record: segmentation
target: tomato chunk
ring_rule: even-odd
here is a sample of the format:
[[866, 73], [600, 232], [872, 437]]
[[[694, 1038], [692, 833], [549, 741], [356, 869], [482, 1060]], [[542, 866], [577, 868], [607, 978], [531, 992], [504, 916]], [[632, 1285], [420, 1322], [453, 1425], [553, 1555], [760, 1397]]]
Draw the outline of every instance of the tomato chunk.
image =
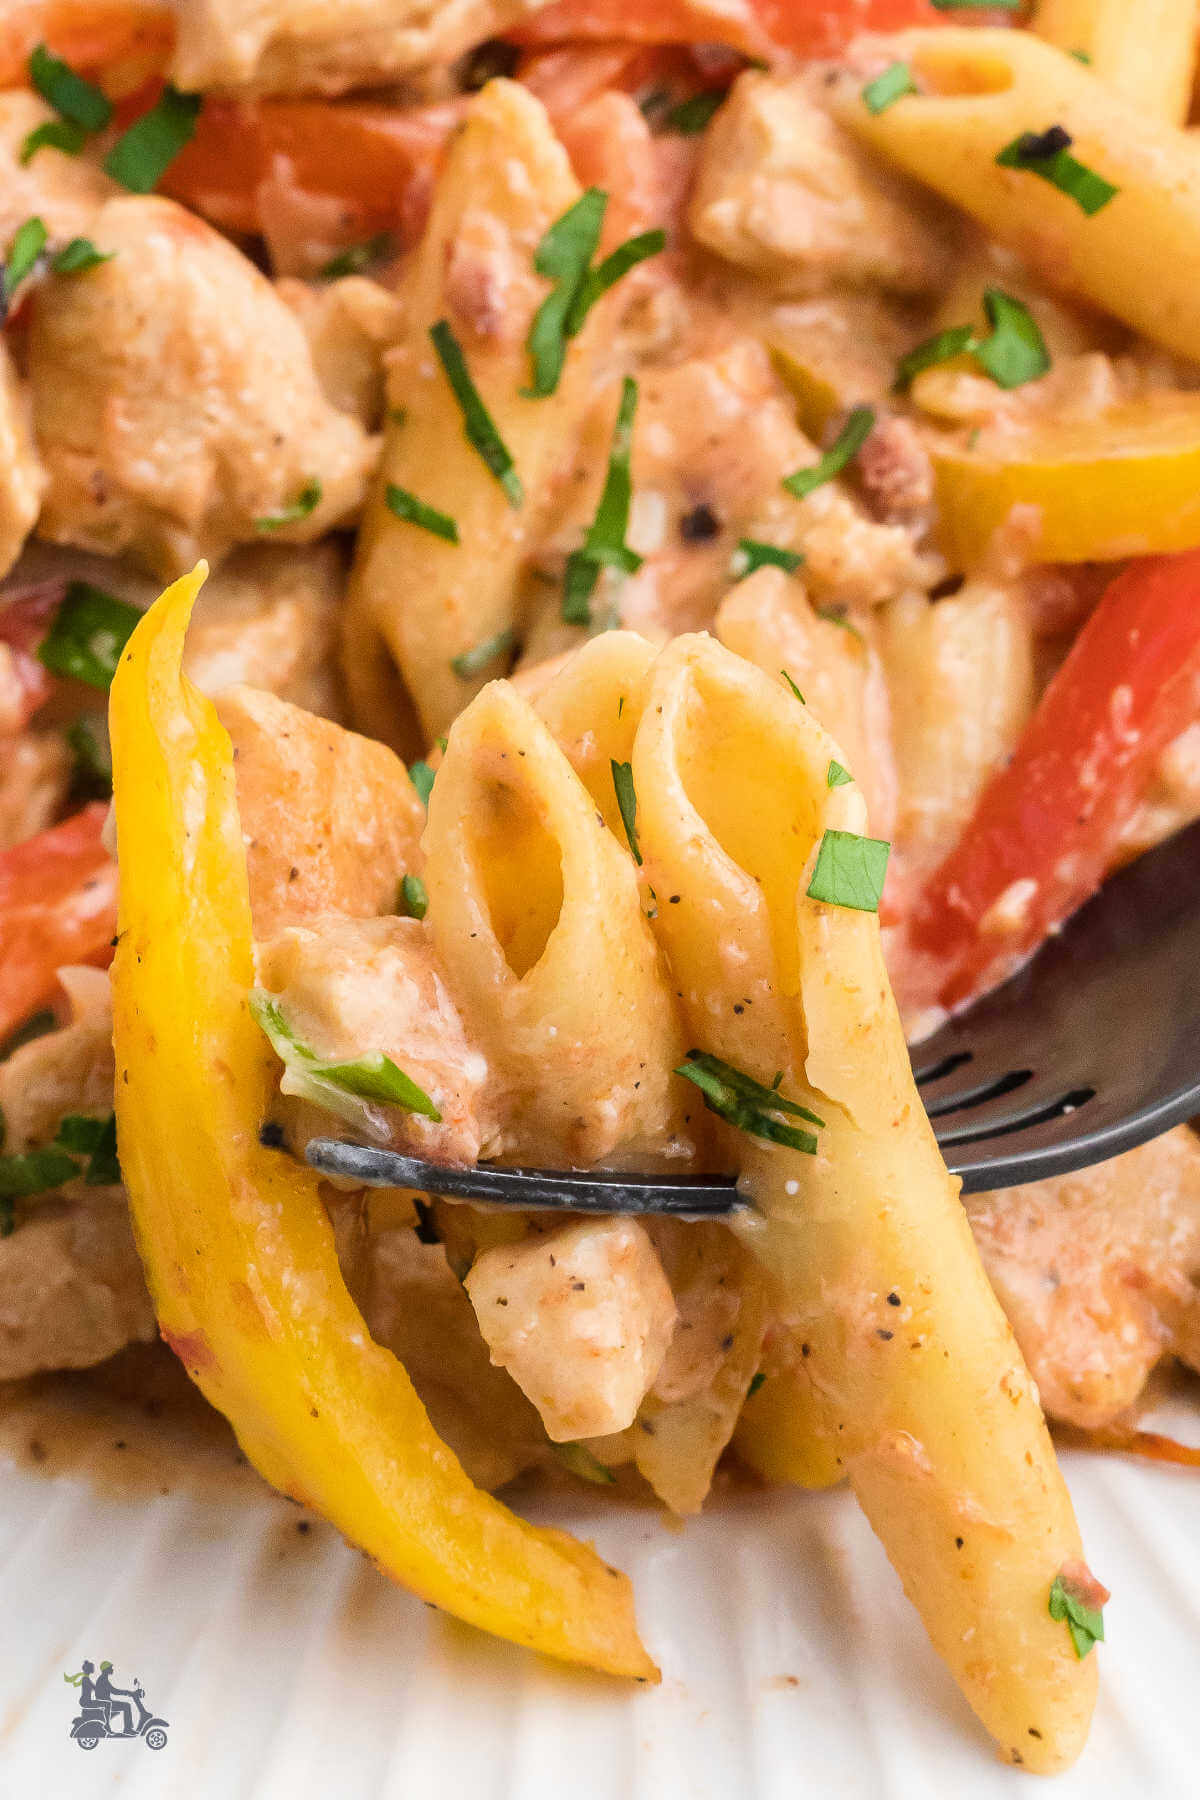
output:
[[527, 43], [548, 44], [578, 38], [631, 40], [650, 43], [721, 43], [756, 57], [783, 49], [805, 56], [832, 56], [862, 31], [886, 31], [945, 22], [929, 0], [737, 0], [732, 4], [727, 0], [555, 0], [512, 34]]
[[84, 962], [106, 967], [111, 958], [116, 922], [117, 867], [100, 840], [108, 806], [96, 801], [66, 821], [0, 854], [0, 1041], [54, 996], [57, 969], [66, 964]]
[[941, 971], [938, 1000], [952, 1007], [1007, 976], [1048, 934], [1092, 893], [1119, 858], [1122, 833], [1144, 795], [1160, 752], [1200, 714], [1200, 551], [1133, 562], [1111, 582], [1045, 693], [1009, 764], [989, 782], [960, 841], [931, 879], [909, 918], [909, 943]]
[[172, 8], [161, 0], [7, 0], [0, 23], [0, 87], [22, 85], [27, 79], [29, 55], [40, 42], [89, 77], [104, 76], [107, 90], [122, 94], [165, 65], [174, 40]]

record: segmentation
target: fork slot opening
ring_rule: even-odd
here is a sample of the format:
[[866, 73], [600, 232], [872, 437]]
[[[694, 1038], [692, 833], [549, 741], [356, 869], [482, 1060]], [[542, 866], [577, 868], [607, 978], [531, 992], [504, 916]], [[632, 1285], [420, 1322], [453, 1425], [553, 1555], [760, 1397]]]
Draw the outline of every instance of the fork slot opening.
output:
[[1011, 1070], [1004, 1075], [972, 1088], [962, 1090], [932, 1102], [926, 1108], [929, 1118], [937, 1118], [1000, 1098], [1025, 1085], [1032, 1077], [1032, 1071], [1028, 1069]]
[[973, 1060], [973, 1053], [969, 1050], [950, 1052], [932, 1065], [914, 1070], [914, 1079], [918, 1087], [941, 1080]]
[[1072, 1090], [1054, 1100], [1032, 1110], [993, 1123], [983, 1122], [952, 1127], [941, 1135], [941, 1141], [947, 1145], [960, 1145], [1009, 1135], [1034, 1126], [1050, 1122], [1078, 1109], [1094, 1098], [1096, 1091], [1093, 1087], [1081, 1087]]

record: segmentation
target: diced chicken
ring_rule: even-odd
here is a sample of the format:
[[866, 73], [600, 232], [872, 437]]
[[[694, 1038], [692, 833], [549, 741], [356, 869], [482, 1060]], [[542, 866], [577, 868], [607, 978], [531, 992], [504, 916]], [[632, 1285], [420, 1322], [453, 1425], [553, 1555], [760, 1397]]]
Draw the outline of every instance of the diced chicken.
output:
[[[413, 918], [350, 919], [330, 916], [288, 928], [259, 946], [260, 981], [278, 997], [290, 1031], [322, 1060], [347, 1063], [376, 1052], [386, 1053], [433, 1101], [442, 1115], [440, 1123], [395, 1107], [371, 1107], [368, 1125], [394, 1146], [438, 1161], [473, 1162], [496, 1125], [489, 1112], [486, 1059], [472, 1044], [443, 981], [425, 927]], [[288, 1142], [302, 1144], [308, 1136], [329, 1133], [330, 1119], [304, 1098], [280, 1103]]]
[[473, 45], [506, 31], [546, 0], [189, 0], [179, 7], [174, 79], [184, 89], [232, 88], [271, 93], [339, 93], [354, 87], [383, 85], [408, 72], [451, 59]]
[[339, 548], [333, 543], [301, 548], [249, 548], [234, 554], [208, 581], [198, 600], [190, 626], [184, 661], [185, 671], [206, 694], [213, 695], [243, 683], [327, 719], [340, 719], [343, 709], [337, 666], [337, 644], [346, 568]]
[[57, 115], [44, 101], [24, 88], [0, 91], [0, 244], [6, 249], [18, 228], [33, 215], [42, 218], [52, 244], [60, 246], [76, 236], [89, 235], [97, 211], [105, 201], [123, 191], [88, 159], [51, 148], [40, 148], [26, 165], [21, 163], [21, 150], [29, 134], [41, 125], [56, 119]]
[[367, 1254], [368, 1276], [362, 1309], [373, 1336], [396, 1354], [410, 1376], [439, 1436], [450, 1446], [477, 1485], [495, 1490], [547, 1455], [546, 1438], [536, 1412], [508, 1374], [491, 1363], [467, 1294], [450, 1268], [443, 1245], [422, 1243], [413, 1229], [388, 1229], [368, 1239]]
[[[73, 1182], [56, 1193], [18, 1202], [16, 1229], [0, 1242], [0, 1379], [16, 1379], [46, 1369], [87, 1367], [108, 1357], [133, 1340], [152, 1340], [157, 1330], [121, 1189]], [[50, 1143], [66, 1113], [105, 1114], [111, 1110], [114, 1072], [111, 1038], [111, 1005], [107, 974], [88, 967], [61, 972], [73, 1015], [68, 1025], [29, 1042], [0, 1064], [0, 1115], [6, 1123], [5, 1152], [17, 1154]]]
[[[63, 808], [71, 778], [71, 757], [65, 738], [57, 733], [28, 731], [12, 737], [0, 736], [0, 851], [22, 843], [52, 825]], [[0, 645], [0, 693], [3, 686], [3, 660], [7, 646]]]
[[238, 686], [219, 695], [216, 709], [233, 742], [239, 808], [245, 840], [255, 932], [262, 940], [288, 926], [327, 912], [362, 919], [392, 910], [402, 875], [415, 870], [426, 815], [401, 763], [387, 748], [258, 690]]
[[865, 635], [869, 621], [861, 617], [861, 627], [821, 617], [814, 611], [799, 580], [778, 569], [762, 568], [735, 586], [721, 605], [716, 621], [717, 634], [725, 645], [775, 678], [785, 668], [805, 696], [805, 701], [840, 746], [845, 762], [867, 799], [871, 830], [877, 835], [890, 837], [896, 809], [897, 784], [891, 749], [888, 694], [878, 656]]
[[[159, 575], [174, 576], [202, 555], [218, 560], [236, 542], [261, 541], [263, 519], [287, 520], [271, 532], [275, 541], [311, 542], [358, 511], [379, 445], [322, 394], [302, 327], [271, 285], [229, 241], [168, 199], [130, 197], [107, 202], [93, 221], [92, 237], [111, 260], [81, 276], [49, 277], [37, 295], [28, 349], [36, 435], [50, 479], [38, 530], [51, 540], [114, 555], [129, 551]], [[321, 496], [310, 511], [304, 500], [318, 482]]]
[[860, 485], [877, 516], [886, 519], [917, 516], [932, 504], [934, 489], [932, 462], [921, 435], [913, 422], [894, 413], [878, 416], [874, 428], [858, 454], [858, 472]]
[[693, 234], [708, 248], [770, 282], [781, 293], [808, 295], [832, 286], [878, 286], [905, 293], [934, 293], [946, 279], [957, 241], [953, 222], [941, 205], [893, 173], [845, 135], [819, 101], [818, 74], [787, 78], [749, 72], [740, 77], [705, 137], [688, 218]]
[[315, 285], [289, 277], [277, 281], [277, 292], [298, 318], [306, 333], [318, 379], [328, 400], [341, 411], [353, 415], [366, 430], [377, 430], [382, 417], [385, 397], [384, 350], [397, 341], [402, 331], [403, 307], [399, 299], [376, 281], [355, 276]]
[[629, 1426], [662, 1367], [676, 1323], [676, 1303], [647, 1231], [632, 1218], [605, 1218], [483, 1252], [464, 1282], [494, 1363], [506, 1369], [535, 1406], [551, 1439], [560, 1443], [617, 1432]]
[[29, 399], [5, 346], [0, 342], [0, 578], [11, 569], [36, 521], [46, 483], [46, 477], [32, 437]]
[[1172, 1353], [1200, 1367], [1200, 1142], [1190, 1128], [1182, 1127], [1101, 1166], [1053, 1180], [966, 1198], [964, 1204], [989, 1277], [1010, 1320], [1048, 1416], [1086, 1428], [1104, 1427], [1136, 1402], [1152, 1369]]

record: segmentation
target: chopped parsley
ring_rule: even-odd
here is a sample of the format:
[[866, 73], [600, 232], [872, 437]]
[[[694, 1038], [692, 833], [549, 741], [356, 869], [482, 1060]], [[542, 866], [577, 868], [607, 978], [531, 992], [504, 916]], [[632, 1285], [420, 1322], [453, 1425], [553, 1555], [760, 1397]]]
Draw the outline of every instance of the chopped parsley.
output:
[[861, 631], [847, 616], [844, 608], [832, 603], [816, 607], [817, 616], [826, 622], [833, 625], [849, 634], [865, 646], [866, 641]]
[[273, 532], [309, 518], [319, 505], [323, 496], [323, 487], [321, 481], [314, 477], [300, 491], [295, 500], [274, 513], [264, 515], [254, 520], [254, 528], [262, 533]]
[[50, 1192], [79, 1177], [90, 1185], [115, 1185], [122, 1180], [116, 1153], [115, 1114], [102, 1119], [83, 1115], [67, 1115], [61, 1120], [54, 1144], [19, 1154], [0, 1156], [0, 1236], [11, 1235], [14, 1228], [14, 1201]]
[[747, 1399], [751, 1398], [757, 1393], [764, 1383], [766, 1379], [765, 1372], [760, 1370], [752, 1377], [747, 1390]]
[[862, 98], [869, 112], [875, 115], [880, 114], [902, 97], [918, 91], [909, 66], [897, 60], [863, 88]]
[[70, 121], [91, 134], [104, 129], [112, 118], [112, 108], [106, 96], [96, 87], [82, 78], [63, 60], [52, 54], [43, 42], [34, 49], [29, 60], [29, 73], [31, 84], [63, 119]]
[[27, 166], [41, 148], [54, 148], [68, 155], [77, 155], [82, 151], [89, 134], [84, 127], [73, 121], [62, 118], [44, 122], [35, 128], [24, 138], [18, 159], [22, 166]]
[[6, 315], [11, 301], [22, 281], [34, 270], [47, 242], [47, 228], [40, 217], [33, 216], [24, 222], [14, 234], [0, 276], [0, 323]]
[[1089, 1607], [1080, 1598], [1069, 1578], [1065, 1581], [1061, 1571], [1050, 1588], [1048, 1608], [1051, 1619], [1066, 1622], [1078, 1660], [1086, 1657], [1095, 1643], [1104, 1641], [1105, 1634], [1102, 1607]]
[[715, 89], [699, 93], [675, 105], [664, 115], [663, 125], [666, 130], [685, 136], [700, 135], [707, 127], [727, 96], [727, 90]]
[[806, 704], [804, 696], [792, 677], [786, 669], [781, 669], [780, 674], [796, 699], [802, 704]]
[[609, 567], [624, 573], [635, 573], [643, 559], [625, 543], [631, 500], [631, 452], [638, 393], [637, 382], [626, 376], [614, 426], [605, 485], [582, 548], [569, 554], [566, 565], [561, 616], [566, 623], [588, 625], [592, 620], [590, 602], [602, 568]]
[[502, 488], [511, 507], [519, 508], [524, 500], [523, 489], [512, 458], [472, 379], [461, 348], [448, 321], [442, 318], [430, 330], [430, 336], [452, 390], [461, 410], [466, 436]]
[[64, 275], [82, 273], [113, 258], [116, 252], [102, 253], [89, 238], [77, 237], [72, 239], [52, 257], [50, 267], [55, 274]]
[[418, 760], [411, 764], [408, 771], [411, 782], [423, 804], [427, 807], [430, 794], [434, 784], [436, 772], [425, 760]]
[[609, 195], [603, 190], [592, 186], [548, 228], [534, 255], [535, 270], [556, 284], [535, 315], [527, 340], [533, 371], [532, 386], [523, 392], [530, 398], [547, 397], [556, 391], [564, 364], [568, 341], [579, 333], [593, 304], [633, 267], [664, 249], [666, 238], [661, 230], [642, 233], [617, 247], [595, 269], [591, 265], [598, 246]]
[[412, 874], [406, 874], [401, 881], [397, 898], [397, 910], [401, 915], [422, 921], [426, 915], [428, 907], [428, 897], [425, 885], [420, 877]]
[[596, 1484], [612, 1484], [617, 1480], [613, 1470], [599, 1461], [582, 1442], [569, 1441], [551, 1445], [554, 1453], [569, 1471], [579, 1477]]
[[328, 261], [318, 272], [318, 278], [330, 281], [362, 273], [368, 268], [386, 259], [393, 249], [393, 239], [391, 233], [384, 231], [379, 233], [362, 243], [348, 247]]
[[631, 763], [618, 763], [615, 759], [610, 759], [613, 784], [621, 817], [630, 851], [637, 865], [642, 866], [643, 859], [638, 840], [636, 823], [637, 803]]
[[1080, 48], [1073, 48], [1067, 53], [1073, 58], [1086, 66], [1091, 66], [1093, 59], [1090, 53], [1084, 49]]
[[502, 658], [508, 658], [515, 646], [515, 635], [512, 628], [505, 628], [472, 648], [457, 655], [451, 659], [451, 669], [461, 679], [470, 679], [487, 667]]
[[1042, 132], [1024, 132], [996, 155], [996, 164], [1035, 174], [1074, 200], [1088, 217], [1096, 214], [1118, 194], [1119, 189], [1070, 154], [1071, 136], [1062, 126], [1054, 125]]
[[803, 498], [844, 470], [861, 448], [875, 425], [875, 409], [865, 405], [856, 405], [850, 412], [835, 442], [814, 465], [803, 467], [784, 479], [782, 484], [786, 490], [798, 498]]
[[764, 541], [744, 538], [739, 541], [731, 563], [731, 573], [735, 580], [741, 580], [765, 566], [779, 567], [791, 575], [804, 563], [804, 555]]
[[388, 508], [397, 519], [414, 524], [452, 544], [458, 544], [460, 540], [456, 521], [450, 516], [421, 501], [409, 491], [393, 484], [388, 484], [386, 490], [386, 503]]
[[768, 1087], [713, 1055], [694, 1049], [688, 1051], [687, 1060], [673, 1071], [692, 1082], [700, 1089], [706, 1107], [731, 1124], [751, 1135], [810, 1154], [816, 1155], [818, 1141], [813, 1133], [787, 1124], [773, 1115], [798, 1118], [822, 1128], [824, 1121], [809, 1109], [784, 1097], [775, 1087]]
[[1011, 390], [1045, 374], [1050, 367], [1050, 357], [1041, 332], [1033, 316], [1023, 303], [998, 288], [988, 287], [982, 296], [985, 313], [992, 329], [988, 335], [980, 338], [969, 325], [944, 330], [918, 345], [898, 362], [895, 386], [901, 390], [925, 370], [963, 354], [969, 354], [1002, 389]]
[[66, 728], [65, 737], [72, 756], [72, 795], [77, 798], [112, 798], [112, 766], [111, 753], [94, 720], [80, 717]]
[[826, 780], [827, 788], [831, 789], [852, 783], [853, 778], [849, 771], [837, 760], [831, 759], [828, 765]]
[[256, 988], [248, 997], [252, 1015], [287, 1068], [285, 1091], [297, 1093], [335, 1110], [345, 1110], [337, 1105], [341, 1093], [373, 1103], [398, 1106], [438, 1122], [442, 1116], [431, 1098], [384, 1053], [377, 1050], [346, 1062], [326, 1062], [295, 1037], [275, 996]]
[[84, 581], [70, 582], [49, 631], [37, 650], [38, 659], [52, 672], [81, 681], [104, 692], [109, 689], [124, 647], [142, 615], [139, 609]]
[[51, 1147], [33, 1150], [24, 1153], [0, 1156], [0, 1237], [11, 1235], [14, 1228], [14, 1201], [54, 1190], [76, 1177], [79, 1172], [77, 1161], [65, 1151]]
[[202, 95], [182, 93], [168, 83], [155, 105], [129, 128], [116, 142], [103, 163], [105, 172], [133, 193], [143, 194], [152, 192], [177, 156], [193, 137], [203, 102]]
[[883, 888], [890, 848], [889, 842], [870, 838], [846, 831], [829, 829], [823, 834], [807, 895], [814, 900], [854, 910], [876, 913]]
[[85, 1115], [66, 1115], [60, 1122], [54, 1143], [57, 1148], [89, 1158], [82, 1175], [86, 1185], [115, 1185], [122, 1180], [117, 1154], [115, 1113], [110, 1113], [105, 1119]]

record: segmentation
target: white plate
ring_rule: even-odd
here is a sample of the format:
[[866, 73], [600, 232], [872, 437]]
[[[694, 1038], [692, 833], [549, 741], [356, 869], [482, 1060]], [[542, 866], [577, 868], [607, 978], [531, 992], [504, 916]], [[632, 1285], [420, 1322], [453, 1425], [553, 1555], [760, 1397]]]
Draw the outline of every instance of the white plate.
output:
[[[0, 1795], [5, 1800], [83, 1800], [92, 1795], [240, 1800], [406, 1800], [798, 1800], [920, 1800], [951, 1793], [974, 1800], [1033, 1793], [1026, 1776], [1001, 1766], [929, 1647], [880, 1550], [847, 1493], [725, 1493], [682, 1530], [647, 1509], [614, 1509], [585, 1495], [539, 1499], [527, 1510], [580, 1531], [634, 1576], [644, 1636], [665, 1671], [661, 1688], [641, 1691], [560, 1668], [470, 1631], [401, 1593], [339, 1539], [238, 1468], [223, 1437], [206, 1448], [127, 1407], [65, 1426], [38, 1404], [6, 1414], [0, 1451]], [[1075, 1452], [1064, 1458], [1093, 1567], [1112, 1588], [1100, 1705], [1084, 1761], [1052, 1787], [1054, 1800], [1134, 1800], [1197, 1793], [1194, 1722], [1200, 1686], [1200, 1561], [1196, 1475]], [[148, 1705], [170, 1723], [166, 1748], [106, 1740], [86, 1753], [67, 1737], [78, 1692], [62, 1680], [86, 1658], [112, 1660], [119, 1685], [140, 1677]], [[33, 1437], [47, 1450], [40, 1465], [10, 1453]]]

